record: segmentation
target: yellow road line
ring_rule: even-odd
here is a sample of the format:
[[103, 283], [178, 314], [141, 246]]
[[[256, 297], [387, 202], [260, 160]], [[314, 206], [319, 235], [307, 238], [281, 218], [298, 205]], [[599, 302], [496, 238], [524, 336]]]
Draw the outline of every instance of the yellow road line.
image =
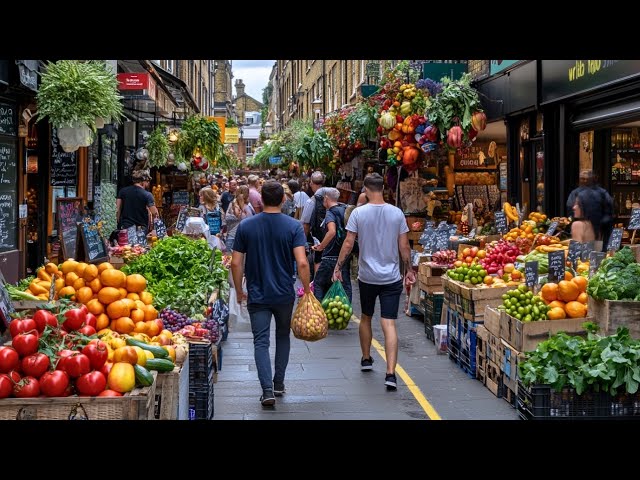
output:
[[[431, 420], [442, 420], [442, 419], [434, 408], [429, 402], [410, 376], [398, 362], [396, 365], [396, 372], [405, 383], [416, 400]], [[386, 356], [384, 348], [375, 338], [372, 338], [372, 345], [375, 349], [386, 362]], [[360, 320], [354, 316], [352, 318], [356, 323], [360, 324]]]

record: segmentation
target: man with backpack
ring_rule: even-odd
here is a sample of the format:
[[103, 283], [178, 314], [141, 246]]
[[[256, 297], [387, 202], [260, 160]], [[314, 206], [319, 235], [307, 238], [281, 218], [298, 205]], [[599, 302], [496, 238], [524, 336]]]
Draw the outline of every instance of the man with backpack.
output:
[[[323, 204], [325, 188], [323, 186], [325, 182], [325, 176], [322, 172], [316, 171], [311, 175], [310, 184], [313, 194], [306, 203], [303, 210], [301, 218], [305, 234], [310, 244], [314, 245], [313, 236], [321, 242], [324, 237], [324, 232], [322, 226], [325, 216], [326, 210]], [[321, 252], [316, 251], [314, 257], [314, 273], [319, 269], [322, 256]]]
[[[312, 247], [316, 253], [321, 252], [321, 262], [314, 278], [314, 294], [320, 302], [331, 286], [333, 273], [343, 242], [346, 237], [345, 220], [346, 205], [338, 203], [340, 192], [335, 188], [324, 188], [323, 208], [326, 212], [325, 220], [322, 222], [324, 233], [321, 243]], [[351, 303], [352, 300], [352, 289], [350, 275], [350, 261], [345, 261], [342, 268], [342, 285]]]

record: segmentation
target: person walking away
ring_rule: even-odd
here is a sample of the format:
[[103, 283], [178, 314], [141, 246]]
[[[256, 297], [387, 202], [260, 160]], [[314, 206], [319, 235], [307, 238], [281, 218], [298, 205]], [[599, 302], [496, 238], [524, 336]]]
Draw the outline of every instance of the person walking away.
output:
[[248, 176], [249, 196], [249, 200], [254, 209], [256, 213], [260, 213], [263, 209], [263, 205], [260, 192], [258, 191], [259, 183], [259, 177], [253, 174]]
[[148, 171], [144, 170], [137, 170], [132, 173], [132, 177], [133, 185], [122, 188], [117, 196], [116, 205], [116, 220], [118, 229], [126, 229], [133, 226], [141, 227], [145, 229], [145, 233], [149, 231], [150, 214], [153, 220], [159, 216], [153, 195], [148, 190], [151, 178]]
[[252, 206], [249, 202], [249, 188], [245, 185], [238, 186], [238, 188], [234, 199], [229, 206], [225, 216], [227, 232], [225, 244], [228, 252], [231, 252], [233, 247], [238, 225], [246, 218], [252, 217], [255, 213]]
[[236, 180], [230, 180], [228, 183], [228, 189], [226, 188], [222, 195], [221, 200], [221, 207], [224, 212], [226, 212], [230, 204], [233, 200], [238, 186]]
[[[301, 222], [303, 223], [304, 231], [310, 245], [314, 245], [313, 236], [321, 242], [324, 236], [324, 232], [322, 226], [326, 213], [323, 204], [323, 197], [325, 190], [323, 186], [325, 182], [325, 176], [322, 172], [316, 171], [311, 176], [311, 189], [314, 193], [307, 202], [302, 213]], [[315, 251], [314, 256], [314, 272], [317, 272], [322, 258], [322, 252]]]
[[293, 195], [286, 182], [281, 182], [283, 189], [285, 193], [285, 200], [282, 206], [282, 213], [293, 218], [295, 214], [295, 206], [293, 198]]
[[[346, 205], [339, 205], [338, 200], [341, 193], [335, 188], [326, 188], [324, 195], [324, 207], [326, 210], [326, 216], [323, 223], [325, 231], [324, 237], [321, 243], [312, 247], [315, 252], [322, 252], [321, 263], [314, 277], [314, 294], [319, 301], [323, 300], [324, 296], [331, 286], [333, 273], [343, 243], [346, 236], [345, 221], [345, 217]], [[350, 302], [352, 301], [352, 288], [350, 274], [350, 263], [348, 259], [344, 263], [341, 270], [342, 278], [341, 282]]]
[[293, 195], [294, 204], [296, 209], [295, 213], [294, 218], [299, 219], [301, 218], [303, 208], [306, 203], [309, 199], [308, 195], [303, 191], [301, 190], [299, 182], [293, 179], [286, 182]]
[[383, 196], [384, 179], [378, 173], [368, 174], [364, 181], [365, 189], [369, 201], [366, 205], [356, 208], [350, 215], [346, 229], [347, 235], [342, 247], [334, 270], [333, 279], [342, 280], [342, 268], [353, 247], [357, 234], [360, 249], [358, 278], [362, 314], [359, 330], [360, 344], [362, 352], [361, 371], [372, 371], [373, 359], [370, 354], [372, 338], [372, 329], [371, 322], [377, 297], [380, 301], [380, 320], [384, 336], [385, 348], [387, 362], [385, 384], [388, 390], [394, 390], [398, 387], [395, 372], [398, 350], [398, 341], [395, 321], [398, 315], [400, 297], [403, 291], [403, 283], [398, 259], [402, 258], [405, 275], [405, 284], [415, 284], [415, 275], [410, 262], [410, 248], [407, 234], [409, 230], [403, 212], [398, 208], [385, 202]]
[[[234, 240], [231, 268], [238, 300], [247, 302], [254, 342], [254, 354], [258, 376], [262, 389], [260, 400], [263, 406], [274, 406], [275, 396], [285, 393], [285, 374], [290, 352], [290, 323], [295, 299], [293, 270], [295, 262], [305, 293], [310, 293], [310, 268], [305, 255], [306, 242], [303, 229], [298, 221], [281, 213], [281, 207], [284, 200], [284, 189], [277, 181], [266, 181], [262, 188], [262, 200], [265, 208], [263, 212], [240, 223]], [[271, 316], [275, 319], [276, 333], [275, 366], [273, 377], [269, 353]], [[248, 294], [242, 291], [242, 274], [246, 276]]]

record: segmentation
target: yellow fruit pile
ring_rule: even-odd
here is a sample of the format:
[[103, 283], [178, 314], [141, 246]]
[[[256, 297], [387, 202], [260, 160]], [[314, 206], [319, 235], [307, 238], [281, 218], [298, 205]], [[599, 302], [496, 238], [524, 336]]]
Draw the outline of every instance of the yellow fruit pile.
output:
[[546, 215], [539, 212], [531, 212], [528, 217], [528, 219], [534, 221], [538, 224], [542, 223], [547, 219]]
[[558, 283], [548, 283], [543, 286], [540, 292], [540, 295], [546, 304], [550, 307], [547, 313], [549, 320], [557, 320], [567, 318], [582, 318], [587, 316], [588, 306], [587, 308], [588, 297], [586, 291], [588, 280], [582, 276], [578, 276], [569, 280], [563, 280]]

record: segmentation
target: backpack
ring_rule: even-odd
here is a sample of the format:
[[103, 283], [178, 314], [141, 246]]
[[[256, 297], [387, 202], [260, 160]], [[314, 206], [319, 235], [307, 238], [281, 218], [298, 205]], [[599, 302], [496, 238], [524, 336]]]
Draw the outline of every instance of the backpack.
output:
[[323, 240], [325, 233], [322, 227], [326, 214], [326, 210], [323, 204], [323, 196], [318, 195], [314, 195], [315, 207], [313, 213], [311, 217], [310, 226], [310, 231], [311, 235], [321, 241]]
[[[336, 216], [338, 221], [336, 223], [336, 233], [335, 240], [338, 246], [341, 248], [343, 243], [347, 236], [346, 224], [347, 222], [348, 216], [346, 215], [348, 207], [347, 205], [340, 203], [336, 206], [339, 207], [340, 214]], [[355, 255], [356, 257], [359, 253], [359, 247], [358, 242], [356, 238], [350, 255]]]

